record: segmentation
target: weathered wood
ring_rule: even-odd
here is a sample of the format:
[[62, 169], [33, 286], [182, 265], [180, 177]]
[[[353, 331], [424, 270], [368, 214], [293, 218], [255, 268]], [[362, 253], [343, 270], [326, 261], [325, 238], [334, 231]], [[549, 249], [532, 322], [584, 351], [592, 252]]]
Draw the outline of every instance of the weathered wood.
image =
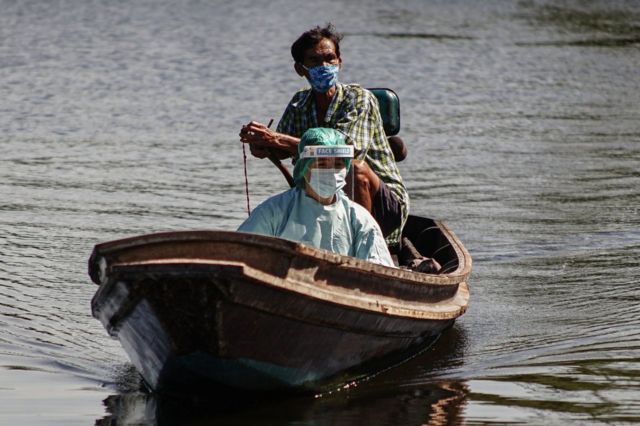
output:
[[131, 238], [97, 245], [89, 261], [89, 275], [100, 286], [92, 302], [93, 315], [100, 320], [111, 335], [119, 339], [132, 361], [152, 388], [162, 390], [207, 383], [247, 389], [318, 389], [338, 381], [353, 379], [362, 373], [359, 366], [409, 351], [434, 339], [466, 310], [469, 297], [467, 283], [472, 259], [459, 241], [443, 224], [411, 216], [405, 234], [423, 254], [451, 267], [451, 272], [440, 275], [424, 274], [378, 265], [276, 238], [235, 232], [197, 231], [163, 233]]

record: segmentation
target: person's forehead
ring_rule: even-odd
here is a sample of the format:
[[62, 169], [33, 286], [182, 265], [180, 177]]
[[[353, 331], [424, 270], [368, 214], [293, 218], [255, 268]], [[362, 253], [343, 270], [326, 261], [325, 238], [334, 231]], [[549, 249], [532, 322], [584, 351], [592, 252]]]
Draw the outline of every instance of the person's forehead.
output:
[[340, 157], [318, 157], [320, 158], [316, 158], [315, 161], [322, 162], [338, 162], [336, 161], [344, 162], [344, 159]]
[[335, 157], [319, 157], [321, 158], [316, 158], [312, 163], [312, 165], [317, 166], [332, 166], [336, 165], [341, 167], [345, 165], [345, 162], [343, 158]]
[[324, 38], [314, 46], [305, 52], [305, 56], [312, 56], [320, 54], [321, 55], [331, 54], [331, 53], [335, 54], [336, 49], [334, 44], [329, 38]]

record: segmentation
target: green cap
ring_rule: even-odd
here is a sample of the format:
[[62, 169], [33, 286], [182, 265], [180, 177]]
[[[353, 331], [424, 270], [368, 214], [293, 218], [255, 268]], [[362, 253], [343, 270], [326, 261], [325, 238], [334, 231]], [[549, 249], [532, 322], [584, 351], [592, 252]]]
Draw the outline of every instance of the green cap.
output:
[[[346, 145], [344, 134], [334, 129], [328, 128], [310, 128], [303, 134], [298, 147], [298, 152], [299, 156], [305, 151], [305, 147], [318, 145], [329, 146]], [[315, 158], [298, 158], [294, 167], [293, 176], [297, 187], [304, 187], [304, 176]], [[351, 162], [350, 158], [344, 158], [346, 166], [348, 172]], [[335, 155], [338, 157], [345, 157], [342, 155]]]

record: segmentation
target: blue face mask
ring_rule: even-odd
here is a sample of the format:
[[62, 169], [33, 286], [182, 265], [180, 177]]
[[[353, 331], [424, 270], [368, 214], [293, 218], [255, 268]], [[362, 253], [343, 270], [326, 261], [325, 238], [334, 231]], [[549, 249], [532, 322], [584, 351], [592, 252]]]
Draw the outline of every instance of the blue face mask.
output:
[[308, 71], [308, 80], [314, 91], [322, 93], [326, 92], [337, 83], [339, 70], [339, 65], [322, 65], [308, 68], [302, 65], [304, 69]]

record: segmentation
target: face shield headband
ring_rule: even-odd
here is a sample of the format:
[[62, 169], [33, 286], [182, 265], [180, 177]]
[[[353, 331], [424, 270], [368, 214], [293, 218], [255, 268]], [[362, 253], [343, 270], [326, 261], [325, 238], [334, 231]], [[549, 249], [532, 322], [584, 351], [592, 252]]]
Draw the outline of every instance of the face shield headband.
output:
[[317, 145], [312, 145], [308, 146], [305, 146], [303, 150], [300, 154], [301, 159], [333, 158], [339, 158], [352, 159], [354, 156], [354, 147], [351, 145], [335, 145], [331, 146]]

